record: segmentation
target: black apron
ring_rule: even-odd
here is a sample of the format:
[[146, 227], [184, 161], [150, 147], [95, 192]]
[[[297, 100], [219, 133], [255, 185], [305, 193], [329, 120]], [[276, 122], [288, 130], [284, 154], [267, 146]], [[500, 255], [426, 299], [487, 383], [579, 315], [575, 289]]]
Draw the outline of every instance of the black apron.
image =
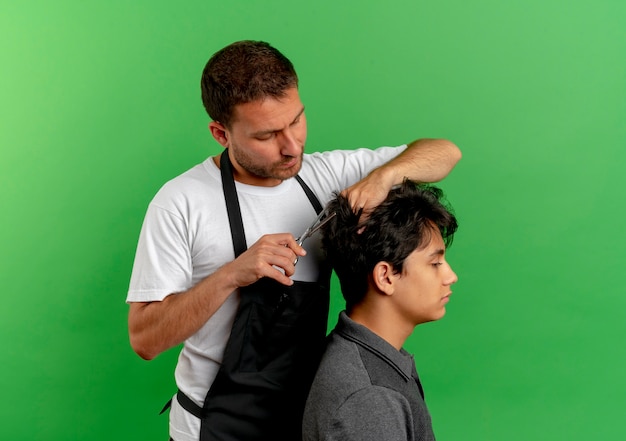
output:
[[[240, 303], [224, 354], [222, 364], [201, 408], [179, 391], [177, 397], [182, 407], [201, 419], [200, 441], [231, 440], [300, 440], [302, 415], [307, 395], [324, 348], [329, 304], [329, 269], [324, 267], [320, 272], [319, 282], [296, 281], [288, 287], [266, 277], [249, 286], [240, 288]], [[247, 249], [242, 220], [228, 153], [224, 151], [220, 162], [222, 179], [236, 258]], [[301, 178], [296, 177], [318, 214], [323, 210], [321, 204]]]

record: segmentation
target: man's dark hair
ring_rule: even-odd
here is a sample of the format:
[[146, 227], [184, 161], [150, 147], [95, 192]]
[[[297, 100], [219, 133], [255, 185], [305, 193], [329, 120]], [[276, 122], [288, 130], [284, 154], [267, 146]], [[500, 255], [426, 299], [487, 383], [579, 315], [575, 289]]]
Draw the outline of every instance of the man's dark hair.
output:
[[328, 205], [329, 211], [337, 214], [322, 229], [322, 243], [330, 264], [337, 274], [348, 311], [363, 299], [368, 289], [368, 278], [378, 262], [384, 261], [390, 263], [397, 274], [402, 272], [405, 259], [414, 251], [428, 246], [434, 231], [439, 230], [447, 247], [451, 245], [454, 234], [457, 228], [457, 219], [443, 201], [443, 191], [436, 187], [418, 184], [407, 180], [402, 184], [392, 189], [385, 200], [364, 217], [353, 211], [348, 200], [339, 194]]
[[232, 43], [214, 54], [204, 68], [201, 80], [202, 101], [207, 112], [212, 119], [228, 127], [231, 122], [234, 106], [268, 97], [279, 98], [285, 96], [288, 89], [298, 87], [298, 78], [292, 63], [280, 52], [265, 42], [244, 40]]

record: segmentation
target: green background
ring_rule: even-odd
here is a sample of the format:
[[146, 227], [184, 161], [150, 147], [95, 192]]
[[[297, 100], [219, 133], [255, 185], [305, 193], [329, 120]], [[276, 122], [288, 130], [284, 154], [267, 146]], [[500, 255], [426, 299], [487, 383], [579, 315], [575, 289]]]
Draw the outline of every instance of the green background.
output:
[[[337, 0], [295, 1], [30, 1], [0, 3], [0, 238], [1, 438], [15, 440], [167, 440], [167, 417], [156, 414], [174, 391], [173, 370], [178, 350], [172, 350], [147, 363], [134, 354], [128, 345], [125, 298], [139, 229], [149, 200], [164, 182], [220, 150], [210, 136], [199, 95], [199, 76], [206, 61], [215, 50], [237, 39], [268, 40], [290, 57], [298, 69], [309, 125], [308, 151], [398, 144], [422, 137], [448, 137], [460, 146], [465, 157], [442, 184], [462, 224], [448, 258], [460, 277], [444, 320], [418, 328], [406, 345], [416, 356], [438, 440], [624, 440], [626, 399], [625, 291], [623, 280], [626, 242], [624, 201], [626, 146], [626, 5], [623, 0], [425, 1], [419, 0], [342, 2]], [[332, 321], [342, 302], [335, 290]]]

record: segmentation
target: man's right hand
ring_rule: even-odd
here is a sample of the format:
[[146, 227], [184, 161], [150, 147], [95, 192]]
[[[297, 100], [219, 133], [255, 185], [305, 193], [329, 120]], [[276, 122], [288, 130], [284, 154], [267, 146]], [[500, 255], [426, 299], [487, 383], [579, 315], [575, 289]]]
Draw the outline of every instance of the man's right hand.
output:
[[248, 286], [264, 277], [268, 277], [288, 286], [294, 283], [290, 278], [295, 272], [295, 258], [306, 255], [304, 248], [297, 243], [292, 235], [288, 233], [264, 235], [246, 251], [233, 261], [227, 264], [221, 269], [229, 272], [233, 278], [233, 286], [238, 287]]

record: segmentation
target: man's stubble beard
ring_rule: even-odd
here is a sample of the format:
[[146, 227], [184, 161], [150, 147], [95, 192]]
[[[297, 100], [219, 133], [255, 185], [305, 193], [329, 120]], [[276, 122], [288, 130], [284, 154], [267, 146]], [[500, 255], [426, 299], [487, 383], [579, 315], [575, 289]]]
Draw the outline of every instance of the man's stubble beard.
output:
[[270, 166], [263, 166], [256, 164], [254, 160], [247, 154], [241, 154], [236, 148], [233, 152], [233, 156], [237, 163], [247, 172], [255, 176], [267, 179], [277, 179], [282, 181], [296, 176], [302, 167], [303, 153], [300, 154], [296, 165], [287, 169], [280, 166], [283, 164], [292, 161], [294, 157], [289, 157], [277, 164], [274, 164]]

